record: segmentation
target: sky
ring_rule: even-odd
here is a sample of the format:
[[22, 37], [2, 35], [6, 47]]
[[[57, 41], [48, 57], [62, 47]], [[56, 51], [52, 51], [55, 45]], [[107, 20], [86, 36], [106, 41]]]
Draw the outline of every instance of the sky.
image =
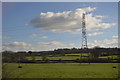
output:
[[87, 15], [85, 16], [87, 33], [88, 47], [91, 48], [96, 46], [105, 47], [117, 47], [118, 45], [118, 3], [116, 2], [3, 2], [2, 5], [2, 35], [0, 38], [3, 42], [2, 41], [2, 46], [3, 50], [18, 51], [30, 51], [28, 50], [35, 51], [43, 51], [52, 50], [60, 48], [81, 48], [82, 44], [81, 42], [82, 38], [81, 30], [82, 26], [81, 24], [82, 18], [82, 14], [85, 13]]

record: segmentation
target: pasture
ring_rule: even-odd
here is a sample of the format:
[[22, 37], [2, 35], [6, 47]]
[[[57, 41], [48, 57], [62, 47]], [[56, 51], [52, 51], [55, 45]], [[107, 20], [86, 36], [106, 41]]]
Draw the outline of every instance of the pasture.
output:
[[[9, 78], [117, 78], [118, 74], [118, 63], [90, 63], [92, 64], [84, 63], [80, 63], [82, 64], [78, 63], [38, 63], [40, 64], [33, 63], [23, 63], [21, 64], [23, 68], [18, 68], [18, 64], [16, 63], [5, 63], [7, 64], [5, 70], [3, 70], [8, 72], [6, 73], [10, 73], [8, 77]], [[113, 68], [113, 66], [117, 66], [117, 68]]]
[[[79, 58], [80, 59], [84, 59], [89, 57], [89, 54], [85, 53], [87, 54], [81, 54], [77, 53], [79, 54], [66, 54], [63, 56], [46, 56], [46, 58], [48, 58], [50, 60], [60, 60], [58, 59], [65, 60], [75, 60]], [[111, 59], [118, 59], [118, 56], [116, 55], [112, 55], [110, 56], [99, 56], [99, 58], [108, 59], [108, 58]], [[34, 56], [35, 58], [35, 60], [42, 60], [42, 56]], [[27, 60], [32, 60], [32, 56], [30, 56], [25, 58], [29, 59]]]

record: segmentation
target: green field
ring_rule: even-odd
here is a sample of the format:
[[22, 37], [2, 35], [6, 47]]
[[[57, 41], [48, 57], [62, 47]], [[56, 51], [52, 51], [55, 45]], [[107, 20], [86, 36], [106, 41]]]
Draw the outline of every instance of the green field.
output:
[[76, 53], [72, 54], [64, 54], [67, 55], [75, 55], [82, 56], [80, 55], [86, 56], [90, 55], [88, 54], [90, 53]]
[[[57, 56], [53, 57], [46, 57], [50, 60], [57, 60], [61, 59], [64, 60], [76, 60], [77, 58], [81, 58], [78, 56]], [[37, 56], [36, 55], [35, 60], [42, 60], [42, 57], [41, 56]], [[32, 57], [27, 57], [28, 60], [32, 60]], [[84, 58], [86, 57], [81, 57], [83, 58]]]
[[[84, 56], [88, 56], [88, 54], [82, 54], [82, 58], [81, 56], [80, 58], [81, 54], [67, 54], [64, 56], [51, 56], [53, 57], [48, 56], [46, 57], [50, 60], [60, 60], [58, 59], [65, 60], [75, 60], [79, 58], [81, 59], [88, 58]], [[113, 55], [111, 56], [101, 56], [98, 58], [102, 58], [107, 59], [109, 57], [111, 59], [118, 59], [117, 55]], [[35, 60], [42, 60], [42, 56], [35, 56]], [[29, 60], [32, 60], [32, 57], [28, 56], [30, 57], [25, 57]], [[75, 55], [77, 56], [72, 56]]]
[[[24, 67], [22, 68], [17, 68], [18, 66], [18, 64], [14, 63], [7, 63], [6, 68], [8, 74], [10, 72], [9, 78], [117, 78], [118, 74], [118, 64], [116, 63], [90, 63], [92, 64], [85, 63], [79, 64], [81, 63], [42, 63], [36, 64], [32, 63], [20, 64]], [[117, 68], [112, 68], [113, 66], [117, 66]]]

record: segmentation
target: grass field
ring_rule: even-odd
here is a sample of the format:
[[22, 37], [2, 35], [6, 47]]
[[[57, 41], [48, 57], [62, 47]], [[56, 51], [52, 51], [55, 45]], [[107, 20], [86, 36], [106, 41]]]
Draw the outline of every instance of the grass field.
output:
[[[67, 60], [76, 60], [78, 58], [82, 58], [80, 59], [88, 58], [83, 56], [88, 56], [88, 54], [82, 54], [83, 57], [80, 57], [81, 54], [67, 54], [64, 56], [56, 56], [48, 57], [50, 56], [46, 57], [50, 60], [60, 60], [58, 59]], [[107, 58], [106, 59], [109, 57], [111, 59], [118, 59], [117, 55], [112, 55], [114, 56], [101, 56], [98, 58], [105, 58], [103, 59]], [[42, 60], [42, 56], [35, 56], [35, 60]], [[32, 60], [32, 57], [27, 57], [28, 60]], [[77, 55], [78, 56], [73, 56], [73, 55]], [[69, 55], [69, 56], [68, 57], [68, 55]], [[70, 57], [70, 55], [71, 55], [71, 56]]]
[[[81, 63], [48, 63], [34, 64], [30, 63], [32, 64], [25, 63], [27, 64], [20, 64], [24, 67], [22, 68], [17, 68], [18, 64], [14, 63], [7, 63], [7, 67], [6, 70], [10, 72], [12, 72], [9, 77], [10, 78], [17, 78], [15, 77], [20, 78], [116, 78], [118, 75], [118, 64], [116, 63], [90, 63], [92, 64], [85, 63], [79, 64]], [[112, 68], [113, 66], [117, 66], [117, 68]]]
[[[78, 56], [57, 56], [53, 57], [46, 57], [50, 60], [57, 60], [61, 59], [64, 60], [76, 60], [77, 58], [81, 58]], [[35, 60], [42, 60], [42, 57], [41, 56], [37, 56], [36, 55]], [[32, 57], [27, 57], [28, 60], [32, 60]], [[83, 58], [84, 58], [86, 57], [81, 57]]]
[[88, 54], [90, 53], [76, 53], [72, 54], [64, 54], [67, 55], [75, 55], [82, 56], [80, 55], [86, 56], [90, 55]]

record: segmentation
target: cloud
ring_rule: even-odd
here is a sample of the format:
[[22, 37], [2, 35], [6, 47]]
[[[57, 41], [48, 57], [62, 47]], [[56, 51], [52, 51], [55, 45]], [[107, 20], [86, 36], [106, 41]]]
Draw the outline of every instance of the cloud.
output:
[[93, 14], [92, 13], [88, 13], [95, 10], [97, 8], [93, 7], [94, 8], [90, 7], [85, 7], [87, 8], [79, 8], [72, 11], [68, 11], [58, 12], [54, 13], [56, 12], [52, 12], [40, 13], [40, 16], [31, 20], [28, 24], [28, 25], [33, 26], [37, 28], [39, 28], [47, 31], [54, 32], [68, 32], [73, 33], [80, 32], [81, 28], [82, 28], [81, 23], [82, 19], [82, 15], [84, 12], [87, 13], [86, 16], [86, 24], [87, 30], [92, 31], [96, 31], [98, 30], [110, 28], [112, 26], [116, 25], [116, 23], [106, 23], [102, 21], [103, 20], [97, 17], [103, 17], [99, 15], [100, 16], [93, 16]]
[[41, 50], [52, 50], [60, 48], [64, 48], [71, 47], [75, 47], [75, 44], [74, 43], [70, 43], [66, 44], [58, 41], [53, 41], [49, 42], [40, 42], [36, 45], [34, 46], [38, 46]]
[[5, 39], [5, 40], [9, 39], [9, 37], [5, 36], [0, 36], [0, 39]]
[[45, 39], [49, 38], [47, 37], [49, 36], [43, 36], [40, 38]]
[[3, 47], [3, 50], [9, 50], [13, 51], [22, 50], [29, 50], [27, 49], [33, 45], [28, 43], [23, 42], [19, 42], [15, 41], [16, 42], [8, 43], [4, 43], [2, 47]]
[[39, 45], [48, 46], [55, 46], [58, 47], [56, 46], [64, 47], [66, 45], [62, 43], [57, 41], [52, 41], [50, 42], [40, 42]]
[[99, 18], [104, 18], [108, 16], [104, 16], [98, 15], [94, 17]]
[[118, 38], [120, 36], [112, 36], [112, 38]]
[[[78, 47], [78, 44], [72, 43], [65, 43], [57, 41], [42, 42], [40, 42], [32, 44], [23, 42], [19, 42], [15, 41], [15, 42], [3, 44], [2, 48], [3, 50], [18, 51], [45, 51], [52, 50], [60, 48], [69, 48]], [[103, 40], [99, 41], [101, 40], [95, 40], [91, 42], [88, 42], [88, 46], [89, 48], [97, 46], [104, 47], [118, 47], [118, 39], [114, 39], [108, 40], [109, 39], [105, 39]]]
[[22, 42], [16, 42], [8, 43], [3, 45], [3, 50], [17, 51], [23, 50], [28, 51], [28, 50], [35, 51], [42, 51], [53, 50], [58, 48], [62, 48], [75, 47], [76, 44], [72, 43], [70, 43], [66, 44], [58, 41], [51, 41], [49, 42], [40, 42], [33, 44]]
[[9, 46], [14, 46], [12, 47], [16, 46], [14, 47], [18, 46], [27, 47], [31, 46], [31, 44], [23, 42], [19, 42], [15, 41], [15, 42], [3, 44]]
[[0, 51], [4, 50], [3, 51], [5, 50], [10, 51], [14, 51], [16, 50], [12, 50], [10, 47], [4, 46], [2, 46], [2, 50]]
[[65, 44], [61, 42], [57, 41], [53, 41], [49, 42], [41, 42], [37, 44], [42, 45], [52, 46], [59, 47], [66, 47], [71, 46], [69, 47], [74, 46], [76, 45], [73, 43]]
[[88, 42], [88, 46], [91, 47], [99, 46], [102, 47], [118, 47], [118, 39], [114, 39], [108, 40], [109, 39], [105, 39], [101, 41], [95, 40], [92, 42]]
[[31, 38], [38, 36], [35, 34], [31, 34], [30, 37], [33, 37]]
[[0, 39], [2, 39], [2, 36], [0, 36]]
[[87, 35], [89, 37], [96, 36], [104, 33], [102, 32], [93, 32], [95, 33], [91, 33]]
[[2, 52], [2, 46], [0, 46], [0, 52]]

